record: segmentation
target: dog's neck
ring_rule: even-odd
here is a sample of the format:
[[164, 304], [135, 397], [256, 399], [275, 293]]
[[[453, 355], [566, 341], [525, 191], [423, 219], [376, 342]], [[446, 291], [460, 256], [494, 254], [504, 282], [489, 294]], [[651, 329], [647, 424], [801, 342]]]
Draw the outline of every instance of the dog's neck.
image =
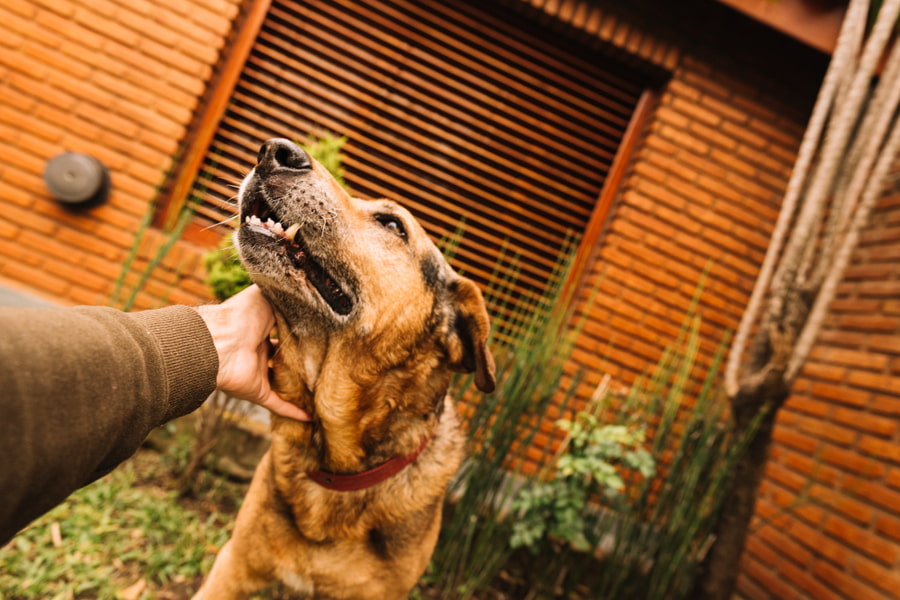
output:
[[372, 400], [379, 395], [346, 376], [347, 365], [325, 360], [328, 350], [325, 346], [314, 347], [298, 341], [296, 337], [288, 335], [280, 338], [278, 350], [273, 360], [273, 388], [284, 398], [296, 404], [312, 417], [312, 423], [302, 423], [278, 417], [273, 419], [273, 434], [294, 447], [297, 454], [303, 457], [303, 468], [345, 474], [361, 473], [393, 459], [413, 454], [425, 440], [434, 435], [439, 422], [447, 382], [428, 380], [429, 386], [416, 386], [409, 394], [431, 394], [432, 398], [399, 406]]

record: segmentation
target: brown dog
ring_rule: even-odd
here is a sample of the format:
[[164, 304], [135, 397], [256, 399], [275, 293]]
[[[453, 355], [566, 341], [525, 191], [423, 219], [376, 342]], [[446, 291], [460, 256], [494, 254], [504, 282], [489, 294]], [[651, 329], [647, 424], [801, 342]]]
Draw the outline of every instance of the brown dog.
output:
[[452, 371], [473, 372], [478, 389], [491, 392], [495, 384], [493, 359], [486, 346], [489, 324], [481, 294], [473, 282], [454, 273], [419, 224], [404, 209], [389, 201], [364, 201], [350, 197], [321, 165], [288, 140], [270, 140], [262, 146], [255, 170], [243, 181], [239, 192], [242, 224], [236, 236], [243, 263], [275, 308], [279, 345], [274, 361], [274, 389], [312, 415], [310, 424], [274, 417], [272, 446], [258, 467], [229, 542], [222, 549], [209, 576], [194, 599], [219, 600], [242, 598], [276, 580], [309, 598], [386, 600], [405, 598], [425, 570], [437, 539], [445, 491], [461, 460], [463, 439], [454, 408], [446, 395]]

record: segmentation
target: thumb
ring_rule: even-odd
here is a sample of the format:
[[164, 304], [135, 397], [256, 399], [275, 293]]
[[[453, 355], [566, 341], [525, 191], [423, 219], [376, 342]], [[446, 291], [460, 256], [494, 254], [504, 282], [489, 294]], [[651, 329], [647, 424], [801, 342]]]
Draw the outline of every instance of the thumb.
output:
[[281, 416], [298, 421], [309, 422], [311, 418], [306, 412], [295, 405], [280, 398], [271, 388], [258, 404], [271, 411]]

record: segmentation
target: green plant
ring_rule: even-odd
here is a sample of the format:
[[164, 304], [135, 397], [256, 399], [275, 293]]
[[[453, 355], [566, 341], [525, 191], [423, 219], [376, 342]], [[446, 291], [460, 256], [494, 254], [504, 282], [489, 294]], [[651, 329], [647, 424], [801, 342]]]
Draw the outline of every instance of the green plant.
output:
[[222, 240], [217, 248], [205, 254], [203, 258], [207, 273], [206, 281], [217, 300], [223, 301], [239, 292], [252, 284], [250, 277], [242, 265], [233, 245], [233, 232], [229, 232]]
[[342, 150], [349, 138], [342, 136], [337, 136], [327, 131], [321, 134], [310, 134], [306, 144], [300, 144], [311, 156], [326, 168], [342, 187], [347, 187], [344, 177], [343, 161], [344, 157]]
[[626, 507], [629, 498], [625, 490], [627, 485], [621, 468], [633, 470], [646, 479], [655, 476], [656, 462], [644, 447], [646, 432], [643, 427], [610, 424], [601, 425], [596, 416], [586, 411], [580, 411], [573, 420], [560, 419], [556, 424], [568, 434], [568, 451], [556, 460], [554, 476], [548, 481], [532, 481], [523, 486], [511, 505], [518, 517], [513, 525], [510, 543], [512, 549], [525, 546], [535, 554], [549, 545], [563, 542], [580, 551], [587, 551], [599, 545], [598, 532], [590, 525], [591, 497], [598, 497], [604, 505], [620, 509]]
[[186, 508], [178, 502], [177, 493], [146, 486], [146, 479], [158, 476], [156, 463], [149, 465], [143, 456], [139, 455], [106, 477], [78, 491], [57, 507], [36, 521], [0, 550], [0, 597], [12, 600], [86, 598], [109, 600], [121, 598], [123, 590], [142, 580], [149, 589], [170, 583], [187, 582], [209, 570], [216, 549], [227, 540], [230, 517], [217, 512], [201, 513]]
[[509, 538], [514, 519], [509, 506], [519, 473], [526, 463], [528, 450], [540, 426], [541, 418], [552, 403], [564, 407], [573, 396], [574, 387], [565, 390], [561, 385], [567, 361], [580, 329], [580, 321], [573, 325], [569, 309], [574, 289], [564, 287], [574, 244], [571, 240], [548, 281], [544, 294], [533, 297], [519, 297], [514, 304], [518, 260], [502, 252], [486, 296], [494, 312], [503, 312], [508, 318], [494, 331], [492, 345], [497, 367], [497, 389], [491, 394], [485, 395], [471, 389], [471, 375], [455, 378], [450, 393], [457, 398], [466, 398], [468, 435], [467, 448], [469, 456], [451, 490], [447, 517], [433, 558], [439, 578], [432, 586], [441, 598], [470, 598], [493, 581], [510, 556]]
[[[519, 467], [552, 396], [564, 415], [582, 377], [577, 372], [561, 377], [580, 325], [568, 329], [567, 298], [552, 284], [531, 315], [516, 311], [503, 330], [514, 343], [500, 345], [497, 392], [492, 396], [468, 395], [474, 405], [468, 418], [470, 461], [465, 465], [451, 501], [435, 557], [439, 580], [430, 586], [443, 598], [472, 598], [496, 582], [498, 573], [504, 572], [506, 585], [515, 580], [514, 597], [668, 600], [687, 599], [721, 513], [726, 482], [756, 429], [735, 437], [718, 380], [726, 339], [704, 366], [707, 374], [703, 382], [694, 379], [700, 347], [700, 318], [694, 315], [703, 285], [699, 287], [677, 340], [666, 349], [655, 367], [623, 393], [610, 394], [606, 377], [586, 408], [561, 424], [569, 436], [548, 466], [552, 474], [536, 481], [521, 477]], [[537, 556], [511, 550], [513, 546], [537, 551]], [[495, 301], [510, 297], [496, 291], [490, 295]], [[461, 398], [464, 386], [454, 392]]]

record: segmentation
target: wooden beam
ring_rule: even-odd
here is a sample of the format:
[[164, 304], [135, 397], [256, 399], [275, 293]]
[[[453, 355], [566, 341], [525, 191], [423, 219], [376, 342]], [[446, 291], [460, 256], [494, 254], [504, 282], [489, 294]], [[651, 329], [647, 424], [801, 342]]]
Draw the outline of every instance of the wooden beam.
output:
[[173, 226], [186, 202], [205, 157], [228, 106], [232, 93], [240, 78], [244, 65], [252, 50], [259, 32], [270, 9], [271, 0], [251, 0], [252, 4], [238, 32], [233, 45], [227, 57], [220, 76], [204, 112], [199, 126], [185, 153], [179, 162], [179, 169], [170, 191], [156, 217], [156, 225], [168, 229]]
[[719, 0], [719, 1], [759, 21], [827, 54], [832, 54], [847, 6], [847, 2], [832, 0]]
[[657, 105], [658, 93], [648, 88], [643, 93], [639, 99], [602, 188], [575, 255], [566, 287], [582, 285], [589, 267], [597, 255], [601, 236], [606, 227], [609, 215], [636, 147], [652, 109]]

